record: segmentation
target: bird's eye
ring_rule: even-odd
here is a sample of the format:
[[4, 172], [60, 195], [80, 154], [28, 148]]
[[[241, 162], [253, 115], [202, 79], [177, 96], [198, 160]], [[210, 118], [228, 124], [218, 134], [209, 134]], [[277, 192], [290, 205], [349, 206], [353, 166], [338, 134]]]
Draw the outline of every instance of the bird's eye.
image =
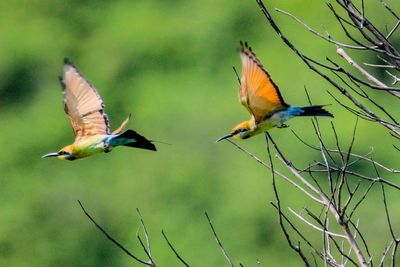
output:
[[241, 128], [243, 129], [238, 129], [233, 133], [234, 135], [246, 132], [248, 130]]
[[62, 155], [68, 155], [69, 153], [65, 151], [59, 151], [59, 153], [57, 154]]

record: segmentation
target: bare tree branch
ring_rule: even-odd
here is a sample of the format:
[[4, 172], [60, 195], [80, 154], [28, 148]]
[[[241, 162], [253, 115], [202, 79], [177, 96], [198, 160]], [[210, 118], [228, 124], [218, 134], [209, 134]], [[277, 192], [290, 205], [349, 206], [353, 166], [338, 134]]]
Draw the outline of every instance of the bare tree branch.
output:
[[290, 213], [291, 212], [297, 217], [311, 227], [317, 230], [318, 231], [322, 232], [327, 235], [337, 237], [346, 238], [346, 236], [339, 234], [328, 231], [324, 228], [323, 229], [308, 221], [303, 217], [290, 208], [289, 209]]
[[[378, 86], [382, 88], [387, 88], [389, 87], [370, 74], [352, 59], [342, 48], [339, 48], [335, 51], [342, 57], [352, 66], [364, 76]], [[392, 90], [387, 91], [398, 97], [400, 97], [400, 92], [398, 91]]]
[[175, 249], [172, 244], [168, 239], [164, 231], [165, 230], [162, 230], [162, 234], [167, 243], [170, 248], [174, 253], [180, 262], [184, 265], [188, 267], [189, 267], [189, 265], [180, 255]]
[[235, 267], [234, 266], [231, 260], [229, 255], [223, 246], [219, 238], [218, 237], [213, 225], [209, 217], [207, 212], [205, 212], [205, 215], [207, 219], [213, 233], [213, 235], [224, 256], [227, 261], [231, 267]]
[[113, 238], [97, 223], [85, 209], [80, 201], [78, 199], [78, 202], [81, 208], [84, 213], [89, 219], [108, 239], [123, 251], [132, 258], [138, 262], [149, 266], [156, 266], [153, 260], [147, 261], [141, 259], [130, 252], [123, 246], [117, 241]]
[[278, 212], [279, 224], [281, 229], [284, 234], [287, 241], [289, 245], [300, 257], [303, 261], [305, 265], [306, 266], [310, 266], [309, 262], [307, 258], [302, 251], [300, 247], [300, 245], [296, 246], [293, 243], [283, 223], [282, 217], [281, 206], [279, 195], [277, 189], [275, 178], [275, 173], [272, 159], [268, 139], [269, 141], [269, 135], [267, 132], [265, 133], [267, 144], [267, 151], [270, 163], [271, 168], [273, 188], [274, 190], [276, 201], [276, 206], [278, 210]]

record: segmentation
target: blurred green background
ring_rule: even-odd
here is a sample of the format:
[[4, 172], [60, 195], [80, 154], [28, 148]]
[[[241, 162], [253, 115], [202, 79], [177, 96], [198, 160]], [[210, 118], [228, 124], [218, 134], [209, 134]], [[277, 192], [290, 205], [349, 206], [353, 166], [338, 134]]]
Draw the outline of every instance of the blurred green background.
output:
[[[293, 105], [308, 105], [303, 87], [307, 86], [313, 101], [322, 104], [333, 103], [327, 108], [335, 115], [334, 122], [344, 146], [348, 145], [356, 118], [334, 102], [325, 91], [331, 86], [309, 70], [281, 41], [271, 29], [254, 1], [207, 0], [87, 1], [16, 0], [0, 2], [0, 266], [138, 266], [99, 232], [84, 215], [76, 200], [81, 200], [89, 212], [112, 236], [141, 257], [145, 256], [135, 236], [139, 226], [135, 208], [140, 208], [150, 233], [154, 257], [159, 266], [175, 266], [179, 264], [160, 233], [163, 228], [184, 259], [194, 266], [224, 266], [225, 261], [213, 238], [203, 211], [208, 212], [224, 245], [235, 262], [255, 267], [257, 259], [267, 266], [298, 266], [302, 263], [289, 248], [279, 228], [276, 213], [270, 202], [274, 201], [270, 172], [225, 141], [216, 145], [215, 140], [250, 115], [238, 102], [236, 78], [232, 70], [233, 65], [241, 69], [237, 48], [240, 40], [248, 41], [279, 86], [286, 101]], [[157, 143], [158, 153], [126, 148], [78, 161], [70, 162], [40, 158], [43, 154], [55, 151], [73, 141], [73, 135], [69, 122], [62, 108], [62, 95], [57, 76], [61, 75], [63, 57], [69, 57], [103, 97], [112, 127], [116, 128], [131, 111], [133, 116], [129, 126], [149, 138], [172, 144]], [[317, 39], [289, 18], [271, 10], [276, 7], [291, 11], [322, 32], [327, 30], [340, 40], [346, 40], [323, 0], [310, 4], [305, 1], [265, 1], [285, 34], [304, 52], [322, 61], [327, 56], [343, 63], [335, 54], [335, 47]], [[317, 143], [309, 118], [291, 120], [289, 129], [274, 129], [270, 132], [291, 160], [301, 165], [321, 158], [317, 153], [306, 148], [291, 133], [290, 128], [311, 142]], [[398, 167], [398, 156], [391, 146], [394, 141], [383, 127], [360, 120], [355, 151], [364, 154], [374, 147], [374, 158], [390, 166]], [[367, 234], [376, 255], [380, 255], [389, 236], [386, 231], [377, 230], [375, 225], [385, 225], [385, 218], [374, 213], [382, 208], [379, 190], [373, 190], [370, 201], [359, 210], [360, 226]], [[287, 184], [279, 181], [278, 185], [284, 205], [297, 209], [312, 204]], [[366, 15], [383, 27], [394, 23], [377, 1], [368, 0]], [[259, 136], [240, 143], [266, 161], [266, 145], [263, 137]], [[328, 143], [334, 145], [329, 119], [320, 119], [321, 126]], [[368, 62], [376, 62], [377, 58], [353, 53], [354, 58]], [[298, 223], [308, 233], [314, 233], [306, 225]], [[381, 98], [384, 104], [390, 104], [390, 98]], [[361, 164], [358, 169], [373, 172]], [[400, 198], [393, 195], [390, 200], [395, 203]], [[399, 213], [394, 212], [394, 220], [400, 219]], [[387, 1], [399, 10], [398, 3]], [[321, 237], [315, 237], [322, 244]]]

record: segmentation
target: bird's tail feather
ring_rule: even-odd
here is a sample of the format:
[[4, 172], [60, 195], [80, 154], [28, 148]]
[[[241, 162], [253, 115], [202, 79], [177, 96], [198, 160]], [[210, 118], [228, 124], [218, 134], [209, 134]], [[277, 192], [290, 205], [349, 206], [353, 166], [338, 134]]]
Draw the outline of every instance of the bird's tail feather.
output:
[[333, 114], [332, 114], [323, 108], [325, 106], [323, 105], [314, 105], [312, 106], [303, 107], [299, 108], [304, 112], [302, 112], [296, 115], [299, 116], [321, 116], [330, 117], [334, 117]]
[[156, 151], [156, 148], [154, 144], [143, 136], [139, 134], [134, 131], [129, 129], [123, 133], [117, 136], [114, 141], [120, 145], [138, 148]]

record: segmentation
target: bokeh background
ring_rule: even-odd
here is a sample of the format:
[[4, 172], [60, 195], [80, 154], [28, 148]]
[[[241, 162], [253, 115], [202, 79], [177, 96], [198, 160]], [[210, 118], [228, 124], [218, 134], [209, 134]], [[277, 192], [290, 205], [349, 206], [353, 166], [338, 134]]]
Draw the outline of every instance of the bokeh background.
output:
[[[302, 263], [289, 248], [279, 228], [276, 212], [269, 202], [274, 201], [270, 172], [228, 143], [214, 143], [216, 139], [229, 131], [232, 126], [250, 116], [238, 102], [237, 81], [231, 66], [241, 67], [237, 50], [240, 39], [248, 41], [279, 86], [286, 101], [294, 105], [307, 105], [304, 89], [306, 85], [313, 101], [323, 104], [333, 103], [327, 108], [335, 115], [334, 122], [344, 146], [349, 144], [355, 117], [335, 103], [326, 92], [330, 85], [310, 71], [281, 41], [271, 29], [254, 1], [207, 0], [95, 1], [16, 0], [0, 1], [0, 266], [138, 266], [99, 232], [82, 213], [77, 200], [81, 201], [96, 220], [115, 238], [138, 255], [145, 257], [135, 236], [140, 225], [134, 208], [140, 209], [149, 230], [154, 257], [160, 266], [175, 266], [179, 264], [160, 233], [163, 228], [182, 257], [195, 266], [223, 266], [225, 261], [213, 237], [203, 212], [208, 212], [224, 245], [235, 262], [255, 267], [257, 259], [267, 266], [298, 266]], [[111, 153], [71, 162], [40, 158], [43, 154], [55, 151], [73, 141], [71, 126], [62, 108], [61, 88], [58, 81], [64, 57], [69, 57], [103, 97], [112, 127], [116, 127], [132, 112], [130, 127], [149, 138], [172, 144], [157, 143], [157, 153], [120, 147]], [[339, 27], [323, 1], [266, 1], [269, 8], [278, 7], [292, 12], [320, 31], [328, 30], [334, 37], [345, 40]], [[291, 133], [291, 128], [311, 142], [317, 143], [309, 118], [291, 120], [289, 129], [275, 129], [270, 132], [291, 160], [301, 165], [319, 159], [319, 155], [303, 146]], [[383, 127], [360, 120], [354, 151], [365, 154], [373, 146], [375, 159], [393, 167], [398, 166], [398, 158], [391, 146], [393, 140]], [[342, 63], [335, 53], [335, 47], [315, 38], [289, 18], [272, 12], [285, 33], [303, 52], [323, 61], [328, 56]], [[374, 244], [373, 248], [379, 256], [389, 235], [375, 226], [385, 224], [385, 219], [374, 212], [382, 209], [379, 190], [372, 190], [370, 203], [359, 210], [360, 224]], [[283, 204], [296, 209], [312, 204], [287, 184], [278, 182]], [[367, 0], [366, 4], [367, 16], [380, 25], [393, 25], [393, 20], [387, 15], [378, 1]], [[263, 137], [259, 136], [240, 143], [266, 161], [266, 145]], [[321, 126], [328, 143], [333, 144], [330, 119], [320, 119]], [[366, 58], [364, 54], [352, 53], [357, 60], [377, 63], [377, 58]], [[397, 1], [388, 1], [394, 9], [400, 10]], [[394, 220], [400, 218], [394, 204]], [[300, 223], [305, 232], [313, 232]], [[400, 200], [393, 195], [390, 201]]]

